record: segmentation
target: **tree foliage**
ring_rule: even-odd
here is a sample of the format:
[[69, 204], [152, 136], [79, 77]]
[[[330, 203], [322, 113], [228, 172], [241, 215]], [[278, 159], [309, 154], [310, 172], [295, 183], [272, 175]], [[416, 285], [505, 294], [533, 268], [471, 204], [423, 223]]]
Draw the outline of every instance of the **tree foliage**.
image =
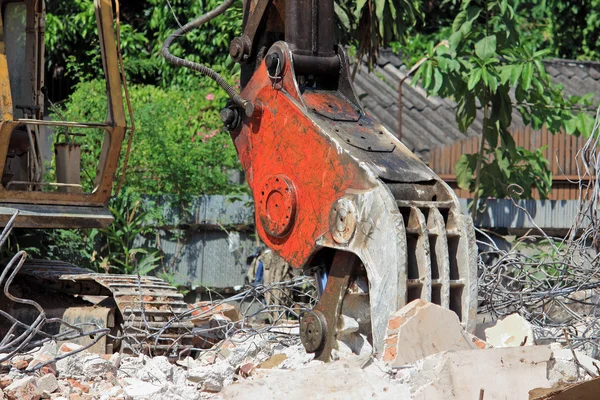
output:
[[393, 42], [405, 42], [410, 31], [423, 16], [421, 10], [421, 0], [338, 0], [335, 4], [335, 11], [338, 18], [338, 30], [343, 44], [355, 44], [359, 50], [359, 56], [366, 53], [371, 61], [375, 61], [380, 47], [387, 47]]
[[578, 108], [591, 105], [591, 96], [564, 98], [561, 87], [553, 84], [541, 60], [549, 54], [549, 50], [537, 50], [529, 43], [521, 40], [516, 9], [511, 0], [464, 0], [452, 26], [452, 31], [447, 45], [435, 47], [430, 41], [426, 60], [418, 70], [413, 83], [420, 82], [432, 94], [455, 99], [457, 103], [456, 118], [459, 127], [463, 132], [472, 125], [480, 108], [484, 115], [483, 139], [479, 155], [462, 155], [457, 164], [457, 179], [460, 187], [476, 193], [480, 197], [506, 197], [509, 183], [519, 183], [524, 190], [523, 197], [532, 197], [532, 188], [536, 188], [543, 199], [551, 191], [551, 173], [541, 151], [531, 152], [516, 145], [508, 129], [512, 122], [512, 109], [518, 110], [525, 124], [529, 124], [535, 129], [541, 129], [543, 124], [553, 133], [563, 130], [570, 134], [590, 134], [593, 118], [587, 112], [577, 112]]
[[[137, 128], [133, 141], [125, 187], [140, 194], [175, 194], [181, 196], [222, 193], [237, 193], [242, 189], [238, 186], [228, 184], [227, 170], [239, 168], [236, 153], [228, 133], [222, 132], [219, 111], [225, 104], [226, 95], [208, 81], [204, 86], [194, 90], [162, 89], [148, 85], [135, 85], [130, 88]], [[63, 105], [65, 118], [75, 121], [103, 121], [107, 112], [105, 85], [103, 81], [80, 82], [68, 102]], [[82, 143], [82, 179], [85, 188], [91, 188], [104, 133], [85, 130], [87, 137], [75, 140]]]

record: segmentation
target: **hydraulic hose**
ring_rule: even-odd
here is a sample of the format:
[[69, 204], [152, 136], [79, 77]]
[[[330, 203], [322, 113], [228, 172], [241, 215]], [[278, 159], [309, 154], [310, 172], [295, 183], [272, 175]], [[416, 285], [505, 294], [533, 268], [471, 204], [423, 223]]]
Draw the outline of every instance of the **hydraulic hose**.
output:
[[212, 79], [225, 91], [235, 104], [244, 109], [245, 115], [250, 116], [254, 113], [254, 105], [249, 101], [242, 98], [240, 94], [215, 71], [207, 66], [175, 56], [170, 52], [169, 48], [178, 37], [184, 36], [191, 31], [200, 27], [206, 23], [217, 17], [229, 9], [236, 0], [225, 0], [222, 4], [209, 12], [188, 23], [171, 34], [164, 42], [161, 54], [170, 64], [190, 69], [208, 77]]

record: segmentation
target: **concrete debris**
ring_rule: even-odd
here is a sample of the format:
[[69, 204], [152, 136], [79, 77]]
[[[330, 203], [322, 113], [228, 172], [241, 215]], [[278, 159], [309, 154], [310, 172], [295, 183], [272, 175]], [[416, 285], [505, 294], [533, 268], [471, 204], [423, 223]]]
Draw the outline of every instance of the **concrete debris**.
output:
[[[549, 379], [554, 382], [572, 384], [589, 378], [590, 376], [587, 371], [591, 371], [594, 376], [600, 375], [600, 361], [594, 359], [576, 350], [572, 350], [563, 348], [557, 342], [549, 346], [553, 349], [552, 367], [549, 373]], [[574, 352], [577, 359], [572, 356]]]
[[222, 395], [224, 399], [272, 399], [303, 400], [315, 398], [320, 399], [364, 399], [368, 398], [387, 399], [410, 399], [409, 387], [399, 382], [391, 379], [386, 373], [364, 368], [370, 357], [366, 356], [352, 356], [352, 357], [327, 364], [323, 364], [285, 373], [281, 371], [270, 370], [256, 375], [256, 379], [251, 379], [231, 385], [223, 390]]
[[125, 384], [124, 389], [124, 393], [129, 396], [138, 399], [149, 398], [156, 398], [159, 393], [164, 389], [164, 385], [159, 383], [155, 383], [145, 382], [136, 378], [124, 378], [123, 380]]
[[47, 396], [59, 389], [58, 388], [58, 382], [56, 378], [53, 374], [45, 374], [39, 378], [37, 384], [39, 389]]
[[526, 345], [530, 346], [535, 344], [535, 339], [532, 325], [524, 318], [518, 314], [512, 314], [496, 322], [495, 325], [485, 329], [486, 342], [495, 348], [508, 347], [516, 347]]
[[201, 366], [188, 370], [188, 380], [201, 385], [202, 390], [213, 392], [217, 392], [222, 391], [223, 387], [232, 383], [235, 375], [235, 369], [226, 361], [221, 361], [208, 368], [205, 366]]
[[397, 379], [410, 387], [412, 396], [414, 400], [471, 399], [478, 399], [482, 390], [485, 400], [526, 399], [530, 390], [539, 387], [551, 387], [552, 383], [547, 377], [548, 370], [551, 365], [552, 350], [547, 346], [530, 346], [526, 347], [474, 350], [450, 351], [430, 356], [402, 369], [397, 371]]
[[419, 299], [410, 303], [393, 314], [389, 319], [383, 359], [397, 368], [443, 351], [479, 349], [486, 346], [473, 336], [466, 333], [461, 326], [457, 315], [453, 312], [434, 304]]
[[40, 399], [43, 393], [38, 385], [38, 381], [34, 376], [29, 376], [21, 379], [15, 380], [7, 387], [3, 391], [6, 396], [9, 400], [36, 400]]
[[[327, 364], [314, 360], [304, 349], [293, 332], [293, 321], [285, 321], [282, 329], [253, 329], [248, 325], [209, 348], [177, 360], [156, 356], [118, 354], [108, 355], [92, 354], [72, 343], [47, 343], [36, 351], [14, 357], [0, 368], [0, 399], [135, 400], [234, 399], [238, 398], [293, 399], [319, 398], [344, 399], [378, 398], [427, 400], [478, 398], [484, 392], [484, 399], [527, 399], [531, 390], [541, 400], [570, 389], [573, 384], [588, 380], [600, 373], [600, 362], [579, 351], [557, 344], [538, 346], [520, 346], [534, 339], [526, 322], [517, 316], [509, 316], [487, 330], [487, 337], [498, 349], [464, 331], [457, 316], [452, 312], [421, 300], [416, 300], [396, 312], [389, 320], [385, 352], [381, 360], [373, 358], [371, 346], [362, 332], [364, 318], [342, 318], [339, 324], [343, 331], [338, 336], [338, 360]], [[208, 321], [224, 321], [228, 324], [240, 323], [231, 320], [227, 308], [221, 308], [211, 314]], [[53, 362], [55, 357], [69, 353], [69, 357]], [[49, 363], [34, 373], [33, 366]], [[203, 317], [198, 316], [197, 325]]]
[[220, 344], [220, 348], [204, 352], [197, 358], [188, 357], [175, 361], [163, 356], [149, 357], [144, 355], [136, 356], [123, 354], [99, 355], [82, 351], [56, 362], [55, 370], [32, 372], [22, 368], [21, 361], [31, 364], [34, 359], [50, 361], [44, 358], [80, 350], [77, 346], [69, 344], [45, 346], [31, 355], [25, 355], [23, 359], [14, 359], [7, 374], [0, 374], [0, 393], [8, 399], [55, 399], [64, 398], [70, 400], [141, 400], [152, 399], [179, 400], [213, 398], [222, 390], [237, 380], [249, 379], [258, 371], [280, 371], [304, 368], [311, 362], [313, 356], [306, 353], [301, 345], [284, 346], [281, 341], [271, 340], [266, 334], [250, 336], [237, 335]]

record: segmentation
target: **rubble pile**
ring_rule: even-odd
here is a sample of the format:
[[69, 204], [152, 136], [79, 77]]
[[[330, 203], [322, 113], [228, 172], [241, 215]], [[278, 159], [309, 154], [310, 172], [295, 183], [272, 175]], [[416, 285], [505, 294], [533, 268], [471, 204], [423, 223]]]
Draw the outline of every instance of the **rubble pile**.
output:
[[[309, 398], [346, 399], [378, 398], [383, 399], [534, 399], [551, 399], [563, 391], [574, 390], [573, 384], [589, 381], [600, 374], [600, 362], [580, 352], [556, 343], [549, 345], [536, 345], [526, 325], [516, 317], [510, 317], [487, 329], [487, 334], [496, 341], [496, 348], [463, 330], [455, 313], [417, 299], [389, 318], [387, 348], [384, 359], [379, 360], [370, 355], [349, 355], [327, 364], [314, 360], [296, 340], [283, 343], [275, 333], [245, 334], [239, 332], [200, 352], [196, 358], [186, 357], [175, 359], [122, 354], [100, 355], [82, 351], [60, 360], [60, 356], [80, 349], [78, 345], [49, 343], [30, 353], [18, 355], [0, 366], [0, 399], [36, 400], [41, 399], [79, 400], [210, 399], [305, 399]], [[216, 319], [222, 318], [224, 312], [235, 318], [226, 307], [215, 310]], [[298, 333], [286, 328], [295, 339]]]
[[238, 337], [221, 344], [219, 350], [204, 352], [196, 359], [189, 357], [174, 361], [164, 356], [150, 357], [142, 355], [137, 356], [121, 354], [105, 355], [94, 354], [84, 351], [52, 363], [35, 372], [31, 372], [38, 363], [53, 359], [78, 347], [74, 344], [63, 344], [59, 346], [50, 342], [36, 352], [16, 357], [2, 366], [4, 372], [0, 378], [0, 399], [61, 399], [75, 400], [98, 399], [106, 400], [113, 399], [191, 399], [212, 398], [226, 386], [255, 374], [255, 370], [280, 369], [291, 370], [304, 367], [312, 361], [312, 355], [308, 355], [300, 345], [286, 347], [261, 336], [248, 338]]

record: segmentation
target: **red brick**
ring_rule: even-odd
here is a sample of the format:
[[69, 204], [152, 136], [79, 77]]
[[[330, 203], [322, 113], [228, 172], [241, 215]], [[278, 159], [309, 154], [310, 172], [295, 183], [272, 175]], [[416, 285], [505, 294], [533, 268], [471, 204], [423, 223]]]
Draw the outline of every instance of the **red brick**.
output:
[[67, 380], [72, 387], [80, 389], [83, 393], [88, 393], [90, 389], [89, 385], [80, 382], [74, 379], [69, 378]]
[[385, 348], [383, 360], [389, 362], [395, 360], [397, 352], [397, 350], [395, 346], [391, 347]]
[[388, 330], [390, 330], [390, 331], [398, 329], [405, 321], [403, 316], [397, 316], [391, 318], [388, 323]]

